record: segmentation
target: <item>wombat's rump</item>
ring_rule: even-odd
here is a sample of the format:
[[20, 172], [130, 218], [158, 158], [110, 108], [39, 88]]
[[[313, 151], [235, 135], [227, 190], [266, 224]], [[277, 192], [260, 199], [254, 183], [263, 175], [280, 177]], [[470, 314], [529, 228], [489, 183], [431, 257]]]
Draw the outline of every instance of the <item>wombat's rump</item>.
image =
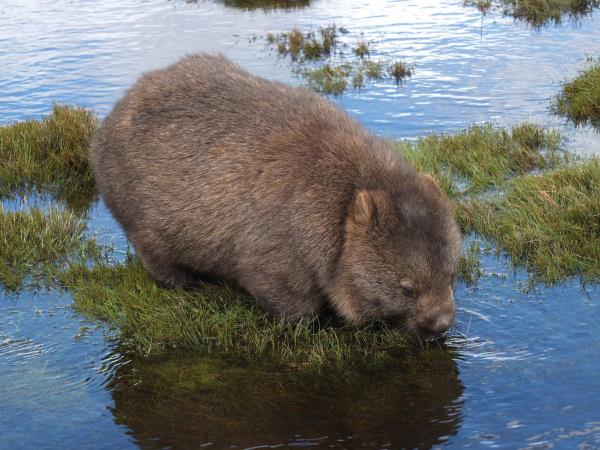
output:
[[202, 54], [188, 57], [165, 69], [148, 73], [136, 82], [105, 119], [91, 146], [91, 159], [99, 189], [113, 214], [123, 227], [145, 267], [157, 281], [171, 287], [192, 285], [202, 275], [233, 281], [253, 295], [271, 313], [295, 319], [312, 314], [327, 302], [350, 324], [375, 319], [399, 320], [415, 331], [438, 332], [450, 327], [454, 316], [452, 281], [459, 253], [460, 237], [450, 205], [432, 178], [420, 175], [385, 141], [371, 134], [329, 101], [311, 92], [255, 77], [220, 56]]

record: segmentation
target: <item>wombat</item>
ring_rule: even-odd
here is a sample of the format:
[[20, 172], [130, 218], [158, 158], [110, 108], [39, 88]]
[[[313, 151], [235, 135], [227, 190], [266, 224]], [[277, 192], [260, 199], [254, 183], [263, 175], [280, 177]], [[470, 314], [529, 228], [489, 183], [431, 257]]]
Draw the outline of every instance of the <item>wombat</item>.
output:
[[311, 315], [328, 305], [350, 325], [373, 320], [396, 322], [420, 335], [443, 332], [453, 323], [455, 310], [452, 285], [460, 250], [460, 236], [451, 205], [432, 177], [418, 173], [388, 142], [370, 133], [331, 102], [311, 92], [253, 76], [221, 55], [190, 55], [174, 65], [143, 75], [107, 115], [91, 145], [91, 161], [98, 185], [106, 203], [124, 229], [146, 269], [159, 282], [170, 287], [192, 287], [201, 276], [229, 280], [248, 292], [275, 316], [294, 320]]

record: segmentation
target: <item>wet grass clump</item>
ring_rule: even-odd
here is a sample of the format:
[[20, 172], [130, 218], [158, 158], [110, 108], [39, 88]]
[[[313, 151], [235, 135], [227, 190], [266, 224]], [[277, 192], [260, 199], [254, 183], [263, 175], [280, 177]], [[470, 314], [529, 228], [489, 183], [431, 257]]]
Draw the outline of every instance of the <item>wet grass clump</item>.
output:
[[[552, 284], [572, 276], [596, 280], [600, 277], [600, 166], [598, 159], [580, 160], [560, 148], [559, 133], [525, 122], [509, 130], [496, 128], [490, 125], [476, 126], [456, 135], [446, 136], [433, 135], [422, 139], [415, 144], [399, 143], [399, 148], [418, 170], [432, 174], [448, 194], [455, 199], [457, 218], [465, 234], [473, 233], [485, 237], [498, 244], [498, 253], [504, 252], [512, 258], [514, 263], [524, 265], [532, 275], [530, 281]], [[479, 247], [474, 244], [463, 253], [459, 268], [459, 279], [469, 284], [476, 283], [481, 273], [478, 264]]]
[[316, 31], [303, 32], [299, 29], [295, 28], [290, 31], [277, 34], [272, 33], [268, 33], [266, 37], [267, 42], [271, 45], [275, 45], [279, 54], [282, 56], [290, 55], [293, 60], [313, 60], [327, 57], [332, 54], [336, 46], [338, 36], [341, 32], [334, 23], [325, 27], [321, 27]]
[[388, 360], [407, 346], [407, 337], [398, 330], [385, 326], [367, 326], [362, 329], [335, 327], [319, 318], [294, 324], [273, 319], [252, 301], [227, 286], [204, 284], [194, 291], [174, 290], [159, 287], [135, 258], [131, 257], [125, 263], [116, 265], [100, 263], [90, 269], [84, 265], [74, 266], [60, 275], [60, 282], [73, 296], [77, 310], [88, 317], [106, 322], [118, 329], [119, 340], [137, 353], [148, 354], [159, 353], [176, 348], [192, 349], [249, 362], [267, 363], [293, 369], [316, 369], [328, 367], [375, 366]]
[[577, 125], [581, 125], [590, 124], [596, 127], [600, 128], [600, 63], [595, 63], [581, 73], [573, 80], [563, 84], [560, 92], [556, 97], [551, 108], [555, 114], [564, 116]]
[[8, 197], [33, 191], [46, 191], [73, 207], [87, 207], [95, 195], [94, 179], [87, 157], [89, 144], [98, 122], [94, 114], [82, 108], [55, 105], [50, 115], [41, 120], [30, 120], [0, 127], [0, 197]]
[[536, 27], [543, 26], [550, 22], [560, 23], [564, 15], [574, 18], [585, 16], [591, 13], [593, 9], [599, 6], [600, 2], [596, 0], [503, 0], [505, 14], [509, 15], [519, 20], [524, 20]]
[[474, 6], [484, 13], [494, 7], [496, 7], [502, 11], [504, 15], [512, 17], [516, 20], [522, 20], [537, 28], [541, 27], [550, 23], [559, 24], [565, 15], [574, 19], [588, 15], [596, 8], [600, 5], [600, 1], [596, 0], [497, 0], [493, 1], [489, 0], [465, 0], [463, 3], [470, 6]]
[[567, 155], [560, 149], [560, 134], [530, 123], [524, 123], [513, 127], [509, 130], [497, 128], [491, 124], [473, 126], [463, 132], [453, 135], [432, 135], [419, 140], [416, 144], [398, 143], [399, 148], [405, 155], [419, 170], [430, 173], [437, 179], [444, 190], [452, 197], [459, 197], [465, 194], [473, 195], [492, 188], [499, 188], [510, 178], [524, 175], [535, 169], [549, 169], [560, 166], [567, 159]]
[[389, 74], [393, 77], [397, 85], [403, 80], [411, 77], [414, 73], [414, 67], [411, 66], [402, 61], [395, 61], [390, 65], [389, 70]]
[[463, 203], [459, 209], [459, 217], [466, 231], [475, 231], [487, 237], [493, 238], [515, 261], [526, 266], [536, 279], [551, 283], [557, 282], [568, 276], [577, 275], [590, 279], [600, 279], [600, 160], [595, 158], [573, 166], [565, 167], [537, 175], [519, 177], [512, 180], [504, 195], [488, 200], [473, 200]]
[[382, 60], [367, 60], [364, 64], [364, 68], [366, 75], [369, 79], [378, 80], [382, 79], [384, 74], [384, 66]]
[[228, 7], [250, 11], [252, 11], [260, 9], [266, 11], [279, 10], [277, 9], [286, 10], [301, 9], [310, 6], [310, 0], [222, 0], [223, 4]]
[[396, 84], [399, 84], [402, 79], [409, 77], [414, 73], [414, 69], [401, 63], [394, 63], [390, 66], [386, 66], [385, 62], [381, 60], [366, 59], [354, 64], [350, 63], [332, 64], [326, 63], [319, 67], [300, 70], [300, 74], [306, 79], [309, 88], [321, 93], [339, 95], [343, 93], [350, 85], [356, 89], [360, 89], [364, 87], [367, 80], [375, 81], [380, 80], [384, 80], [388, 74], [396, 80]]
[[462, 4], [469, 6], [475, 6], [480, 11], [485, 14], [492, 6], [492, 1], [490, 0], [464, 0]]
[[349, 32], [344, 28], [333, 24], [326, 27], [322, 27], [315, 31], [304, 32], [296, 28], [287, 32], [277, 33], [267, 33], [266, 40], [268, 45], [275, 48], [281, 57], [289, 56], [292, 60], [293, 70], [306, 80], [309, 88], [324, 94], [340, 95], [350, 86], [356, 89], [364, 88], [366, 81], [375, 80], [393, 79], [398, 86], [401, 81], [412, 76], [414, 72], [414, 67], [403, 62], [397, 61], [391, 61], [387, 58], [370, 59], [371, 47], [366, 40], [360, 39], [352, 49], [350, 58], [344, 54], [344, 48], [348, 47], [348, 43], [340, 42], [340, 36]]
[[87, 260], [100, 257], [100, 250], [93, 240], [88, 240], [85, 235], [86, 226], [84, 219], [72, 212], [53, 208], [46, 212], [36, 208], [25, 211], [5, 211], [0, 203], [0, 284], [12, 292], [22, 288], [26, 280], [32, 286], [48, 283], [48, 277], [52, 277], [55, 272], [71, 262]]
[[[305, 69], [302, 73], [307, 82], [309, 87], [317, 92], [338, 95], [344, 92], [348, 85], [348, 79], [352, 71], [352, 67], [346, 64], [334, 65], [326, 64], [321, 67], [313, 69]], [[362, 79], [359, 80], [362, 84]]]
[[369, 55], [369, 46], [368, 42], [364, 40], [360, 40], [353, 49], [353, 51], [355, 55], [362, 59]]

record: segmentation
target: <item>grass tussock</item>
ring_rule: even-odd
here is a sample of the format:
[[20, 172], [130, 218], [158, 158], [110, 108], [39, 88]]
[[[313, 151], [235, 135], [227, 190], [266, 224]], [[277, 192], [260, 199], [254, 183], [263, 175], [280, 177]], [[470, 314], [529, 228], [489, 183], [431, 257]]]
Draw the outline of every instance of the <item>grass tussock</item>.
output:
[[369, 55], [369, 44], [368, 42], [364, 40], [359, 40], [353, 50], [355, 54], [355, 55], [362, 59]]
[[559, 166], [568, 157], [560, 149], [560, 134], [530, 123], [523, 123], [508, 130], [495, 127], [490, 124], [473, 126], [463, 132], [453, 135], [432, 135], [419, 140], [416, 144], [398, 143], [399, 148], [418, 170], [430, 173], [437, 178], [444, 190], [451, 196], [456, 198], [464, 194], [476, 194], [491, 188], [498, 188], [512, 177], [524, 175], [535, 169], [550, 169]]
[[365, 366], [372, 367], [384, 363], [408, 345], [405, 335], [399, 331], [388, 327], [338, 328], [321, 323], [316, 319], [293, 325], [282, 321], [274, 321], [253, 302], [226, 286], [204, 285], [194, 291], [164, 289], [154, 283], [138, 261], [132, 258], [120, 265], [97, 264], [91, 270], [83, 265], [73, 267], [61, 274], [60, 280], [73, 296], [77, 310], [88, 317], [107, 322], [118, 329], [119, 340], [138, 353], [153, 354], [176, 348], [200, 350], [208, 354], [227, 356], [249, 362], [260, 361], [295, 369], [310, 368]]
[[339, 95], [345, 91], [348, 85], [348, 80], [352, 72], [352, 67], [346, 64], [335, 65], [325, 64], [318, 68], [304, 70], [302, 73], [309, 86], [311, 89], [321, 93]]
[[80, 108], [55, 105], [50, 115], [39, 121], [30, 120], [0, 127], [0, 196], [8, 196], [31, 191], [46, 191], [73, 207], [88, 205], [95, 195], [93, 174], [89, 165], [87, 154], [90, 141], [98, 123], [97, 119], [90, 111]]
[[316, 31], [303, 32], [296, 27], [290, 31], [277, 34], [272, 33], [268, 33], [266, 37], [267, 41], [270, 45], [276, 45], [278, 53], [282, 56], [290, 55], [293, 60], [313, 60], [330, 56], [336, 48], [337, 41], [341, 31], [334, 23], [325, 27], [321, 27]]
[[485, 0], [464, 0], [465, 5], [477, 7], [483, 14], [494, 7], [501, 9], [504, 15], [512, 17], [516, 20], [522, 20], [537, 28], [541, 27], [550, 23], [558, 24], [563, 20], [564, 16], [575, 19], [589, 15], [594, 9], [600, 5], [600, 1], [596, 0]]
[[576, 125], [581, 125], [590, 124], [596, 127], [600, 128], [600, 63], [595, 63], [581, 73], [573, 80], [563, 84], [560, 92], [555, 98], [551, 108], [555, 114], [564, 116], [570, 120]]
[[341, 36], [349, 32], [342, 27], [332, 24], [326, 27], [322, 27], [315, 31], [304, 32], [297, 28], [281, 33], [267, 33], [266, 38], [267, 44], [276, 49], [280, 56], [284, 57], [289, 56], [292, 62], [294, 71], [305, 79], [309, 88], [324, 94], [340, 95], [348, 88], [362, 89], [367, 81], [383, 80], [387, 79], [394, 80], [397, 86], [403, 80], [412, 76], [415, 71], [413, 66], [404, 62], [383, 58], [374, 59], [370, 58], [372, 49], [370, 43], [361, 38], [352, 48], [351, 58], [344, 54], [343, 48], [349, 45], [340, 41]]
[[463, 4], [467, 6], [473, 6], [477, 8], [478, 10], [484, 14], [488, 12], [492, 7], [492, 1], [490, 0], [463, 0]]
[[85, 261], [92, 257], [98, 257], [100, 253], [99, 249], [93, 240], [88, 240], [85, 235], [86, 226], [81, 217], [71, 212], [54, 209], [45, 212], [39, 209], [33, 209], [26, 211], [5, 212], [0, 204], [0, 284], [9, 290], [14, 291], [20, 289], [28, 278], [31, 285], [36, 285], [51, 276], [57, 270], [74, 261]]
[[537, 279], [552, 283], [573, 275], [580, 275], [588, 279], [598, 279], [600, 275], [600, 160], [596, 158], [570, 167], [566, 167], [538, 175], [523, 176], [512, 180], [505, 195], [488, 201], [474, 200], [463, 203], [459, 209], [459, 217], [467, 231], [475, 231], [498, 242], [503, 250], [513, 257], [514, 263], [523, 263]]
[[406, 78], [410, 78], [414, 73], [414, 67], [402, 61], [394, 61], [389, 67], [389, 73], [393, 78], [396, 82], [397, 85]]

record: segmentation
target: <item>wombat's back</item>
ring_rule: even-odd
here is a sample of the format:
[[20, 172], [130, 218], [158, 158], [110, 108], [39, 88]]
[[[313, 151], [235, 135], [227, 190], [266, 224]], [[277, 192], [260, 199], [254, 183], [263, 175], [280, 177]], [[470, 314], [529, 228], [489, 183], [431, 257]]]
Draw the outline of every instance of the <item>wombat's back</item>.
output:
[[345, 209], [356, 184], [376, 173], [379, 177], [394, 163], [383, 143], [371, 135], [330, 102], [309, 92], [252, 76], [220, 56], [194, 55], [168, 68], [144, 75], [127, 93], [105, 120], [91, 147], [91, 159], [98, 184], [107, 204], [124, 228], [147, 268], [160, 260], [163, 264], [186, 261], [190, 269], [243, 281], [248, 264], [261, 265], [267, 271], [271, 261], [279, 267], [293, 261], [320, 277], [328, 270], [341, 245]]

